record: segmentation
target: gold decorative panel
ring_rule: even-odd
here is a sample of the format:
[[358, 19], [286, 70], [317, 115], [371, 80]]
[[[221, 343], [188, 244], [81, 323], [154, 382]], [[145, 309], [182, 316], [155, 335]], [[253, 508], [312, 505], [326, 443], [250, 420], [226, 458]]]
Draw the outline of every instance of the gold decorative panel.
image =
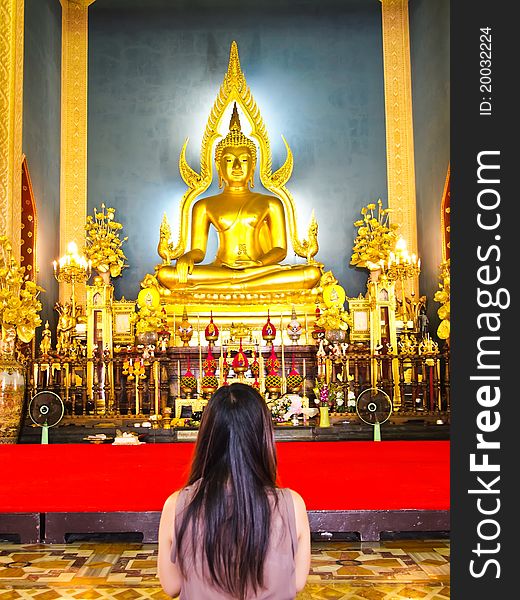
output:
[[446, 261], [450, 259], [450, 232], [451, 228], [450, 221], [451, 202], [450, 183], [450, 164], [448, 166], [443, 194], [441, 202], [441, 224], [442, 246], [442, 260]]
[[386, 130], [388, 194], [388, 205], [393, 210], [394, 222], [400, 224], [400, 232], [406, 240], [410, 253], [417, 253], [417, 232], [413, 129], [410, 54], [408, 6], [408, 0], [381, 0], [382, 8], [382, 21]]
[[[88, 103], [87, 88], [88, 66], [88, 6], [91, 2], [87, 0], [61, 0], [62, 8], [62, 46], [61, 149], [60, 202], [60, 255], [64, 255], [68, 242], [75, 241], [79, 248], [83, 247], [85, 238], [85, 226], [87, 211], [87, 119]], [[70, 295], [70, 284], [61, 283], [60, 288], [60, 301], [65, 301]], [[79, 302], [85, 301], [85, 285], [79, 285], [76, 291]]]
[[23, 55], [24, 33], [24, 0], [0, 0], [0, 234], [6, 235], [10, 238], [16, 258], [20, 257], [21, 205], [22, 126], [23, 104]]

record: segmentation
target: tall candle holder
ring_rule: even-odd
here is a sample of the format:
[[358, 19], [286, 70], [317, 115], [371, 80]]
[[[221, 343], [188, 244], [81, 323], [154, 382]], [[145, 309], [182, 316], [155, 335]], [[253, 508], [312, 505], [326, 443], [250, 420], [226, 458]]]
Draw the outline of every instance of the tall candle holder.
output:
[[[395, 252], [390, 252], [386, 270], [385, 271], [386, 276], [389, 281], [399, 281], [401, 290], [401, 313], [399, 316], [405, 325], [409, 320], [406, 302], [406, 297], [405, 280], [412, 279], [412, 287], [411, 291], [412, 301], [415, 294], [413, 284], [413, 280], [419, 276], [421, 260], [414, 254], [409, 255], [404, 238], [400, 237], [397, 242], [395, 248]], [[412, 309], [411, 315], [412, 321], [414, 316]]]
[[90, 277], [92, 269], [91, 261], [78, 253], [78, 248], [75, 242], [70, 242], [67, 247], [66, 254], [57, 260], [53, 261], [54, 275], [56, 280], [60, 283], [67, 283], [71, 285], [72, 316], [76, 319], [76, 309], [75, 286], [78, 283], [85, 283]]

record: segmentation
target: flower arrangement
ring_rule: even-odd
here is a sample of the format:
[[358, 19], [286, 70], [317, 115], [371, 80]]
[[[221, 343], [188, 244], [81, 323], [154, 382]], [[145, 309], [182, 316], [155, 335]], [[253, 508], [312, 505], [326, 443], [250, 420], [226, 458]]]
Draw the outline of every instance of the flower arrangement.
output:
[[354, 222], [354, 226], [358, 228], [358, 233], [354, 243], [350, 264], [359, 267], [376, 268], [372, 265], [380, 266], [381, 261], [386, 261], [394, 247], [397, 240], [397, 233], [398, 225], [391, 224], [389, 218], [391, 209], [382, 207], [382, 200], [378, 198], [377, 205], [374, 203], [369, 204], [361, 209], [362, 219]]
[[331, 408], [333, 405], [333, 400], [335, 392], [334, 384], [328, 384], [320, 380], [316, 380], [316, 385], [313, 389], [315, 396], [314, 403], [322, 407], [327, 407]]
[[356, 412], [356, 399], [355, 394], [352, 390], [348, 390], [347, 397], [347, 412], [351, 413]]
[[346, 331], [351, 325], [351, 315], [340, 305], [333, 305], [331, 306], [322, 308], [320, 315], [316, 321], [316, 324], [326, 330], [340, 329]]
[[108, 207], [108, 209], [103, 202], [100, 212], [94, 207], [94, 217], [88, 215], [85, 227], [86, 233], [86, 243], [84, 251], [86, 258], [90, 260], [92, 265], [100, 274], [109, 273], [111, 277], [116, 277], [120, 275], [123, 269], [127, 267], [125, 254], [121, 248], [122, 244], [129, 238], [120, 238], [120, 231], [123, 227], [121, 223], [114, 221], [115, 209]]
[[346, 412], [344, 389], [338, 388], [334, 393], [333, 407], [333, 411], [340, 414]]
[[[338, 376], [338, 381], [331, 381], [327, 384], [322, 380], [317, 380], [313, 389], [315, 396], [314, 403], [319, 406], [328, 406], [333, 413], [355, 412], [355, 406], [356, 402], [354, 393]], [[350, 381], [354, 376], [349, 376]]]
[[434, 294], [434, 300], [442, 305], [436, 310], [438, 315], [441, 320], [437, 330], [437, 334], [440, 339], [449, 339], [450, 335], [450, 258], [440, 264], [440, 272], [439, 277], [440, 281], [439, 286], [440, 289]]
[[287, 393], [273, 400], [268, 401], [267, 405], [271, 412], [273, 420], [279, 423], [283, 423], [296, 418], [302, 413], [302, 399], [298, 394], [292, 393]]
[[130, 317], [130, 322], [135, 324], [136, 333], [155, 332], [164, 330], [165, 324], [161, 313], [153, 308], [145, 305], [137, 312], [133, 313]]
[[287, 420], [286, 416], [290, 408], [291, 408], [292, 402], [290, 395], [285, 394], [273, 400], [269, 401], [267, 405], [271, 412], [273, 420], [277, 422], [283, 422]]
[[[20, 267], [12, 254], [12, 245], [6, 236], [0, 236], [0, 323], [2, 327], [2, 338], [4, 342], [10, 342], [14, 345], [15, 333], [22, 342], [27, 343], [31, 341], [35, 334], [35, 330], [42, 322], [39, 314], [42, 309], [42, 305], [38, 298], [40, 292], [45, 290], [33, 282], [25, 278], [25, 267]], [[7, 332], [12, 332], [7, 337]]]

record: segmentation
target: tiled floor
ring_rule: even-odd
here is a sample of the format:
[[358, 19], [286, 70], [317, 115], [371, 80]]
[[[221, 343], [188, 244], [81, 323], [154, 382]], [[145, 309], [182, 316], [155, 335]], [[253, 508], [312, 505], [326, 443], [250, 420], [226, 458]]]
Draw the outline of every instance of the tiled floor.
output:
[[[106, 542], [75, 542], [64, 545], [50, 545], [0, 544], [0, 600], [30, 599], [34, 600], [79, 599], [106, 600], [167, 600], [156, 579], [156, 544]], [[448, 539], [396, 539], [382, 542], [313, 542], [311, 571], [305, 589], [297, 596], [298, 600], [401, 600], [405, 599], [444, 600], [450, 597], [450, 544]]]

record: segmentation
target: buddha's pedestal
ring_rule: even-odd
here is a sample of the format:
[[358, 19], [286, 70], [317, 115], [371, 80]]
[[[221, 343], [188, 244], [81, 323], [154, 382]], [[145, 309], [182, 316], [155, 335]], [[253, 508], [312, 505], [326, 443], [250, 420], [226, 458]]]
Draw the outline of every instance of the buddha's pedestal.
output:
[[177, 330], [185, 310], [195, 333], [190, 343], [192, 345], [198, 345], [197, 329], [200, 333], [204, 344], [204, 329], [212, 316], [216, 325], [224, 336], [224, 340], [244, 338], [244, 340], [262, 342], [262, 329], [266, 323], [268, 315], [277, 332], [277, 340], [282, 330], [284, 345], [294, 345], [287, 333], [287, 326], [292, 317], [293, 309], [303, 330], [298, 343], [306, 346], [316, 344], [311, 335], [314, 323], [316, 304], [316, 295], [310, 290], [300, 290], [302, 291], [257, 293], [249, 292], [240, 293], [236, 292], [202, 293], [177, 291], [160, 299], [166, 313], [168, 329], [174, 333], [173, 345], [182, 345]]

